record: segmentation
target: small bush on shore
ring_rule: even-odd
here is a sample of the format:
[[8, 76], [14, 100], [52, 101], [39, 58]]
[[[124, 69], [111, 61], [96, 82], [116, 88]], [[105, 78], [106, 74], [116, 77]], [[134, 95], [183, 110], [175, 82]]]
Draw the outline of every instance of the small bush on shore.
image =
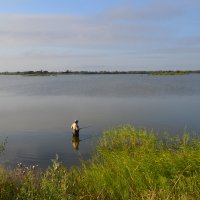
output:
[[67, 169], [60, 163], [58, 157], [53, 161], [51, 166], [47, 170], [40, 172], [31, 168], [25, 172], [16, 169], [12, 171], [7, 171], [1, 167], [0, 171], [0, 198], [3, 199], [56, 199], [114, 199], [155, 199], [198, 199], [200, 195], [200, 136], [192, 137], [188, 134], [174, 137], [167, 135], [160, 137], [156, 136], [153, 132], [147, 133], [147, 129], [137, 129], [128, 125], [106, 131], [100, 139], [95, 153], [90, 161], [83, 163], [81, 168], [77, 168]]

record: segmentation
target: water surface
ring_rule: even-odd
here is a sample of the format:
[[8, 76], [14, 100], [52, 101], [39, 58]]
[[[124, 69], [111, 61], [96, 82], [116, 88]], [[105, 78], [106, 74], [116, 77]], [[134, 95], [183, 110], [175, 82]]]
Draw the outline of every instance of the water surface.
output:
[[[39, 164], [42, 168], [48, 166], [57, 153], [61, 160], [66, 166], [79, 165], [79, 159], [89, 159], [97, 138], [101, 135], [102, 131], [118, 125], [130, 123], [137, 127], [153, 128], [157, 132], [161, 132], [165, 130], [174, 133], [179, 133], [186, 129], [192, 132], [200, 132], [200, 75], [171, 76], [130, 75], [65, 75], [61, 76], [31, 77], [25, 76], [0, 76], [0, 140], [8, 136], [8, 141], [4, 155], [0, 158], [3, 163], [11, 167], [15, 166], [17, 162], [22, 162], [27, 165]], [[79, 119], [79, 123], [80, 127], [91, 126], [80, 131], [80, 137], [79, 150], [73, 149], [70, 126], [74, 119]]]

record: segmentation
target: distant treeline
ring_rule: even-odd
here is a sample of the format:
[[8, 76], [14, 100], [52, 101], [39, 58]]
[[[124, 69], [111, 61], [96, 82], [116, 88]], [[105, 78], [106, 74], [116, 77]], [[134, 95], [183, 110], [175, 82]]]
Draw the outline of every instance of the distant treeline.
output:
[[183, 71], [179, 70], [173, 71], [172, 70], [166, 71], [161, 71], [163, 70], [157, 71], [73, 71], [69, 70], [57, 72], [55, 71], [45, 71], [42, 70], [38, 71], [25, 71], [19, 72], [21, 71], [15, 72], [1, 72], [0, 75], [16, 75], [35, 76], [46, 76], [57, 75], [61, 75], [80, 74], [89, 74], [87, 75], [94, 74], [139, 74], [156, 75], [177, 75], [196, 74], [200, 74], [200, 70], [191, 70]]

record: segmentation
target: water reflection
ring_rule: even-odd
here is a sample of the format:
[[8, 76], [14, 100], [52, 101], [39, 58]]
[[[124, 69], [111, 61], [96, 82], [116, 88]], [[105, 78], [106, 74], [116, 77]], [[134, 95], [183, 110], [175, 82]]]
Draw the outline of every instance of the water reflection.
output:
[[100, 136], [98, 135], [94, 135], [86, 137], [82, 139], [78, 138], [80, 137], [76, 135], [72, 135], [72, 139], [71, 142], [72, 140], [72, 145], [75, 150], [79, 150], [79, 143], [83, 141], [91, 139], [95, 139], [95, 140]]
[[79, 145], [80, 141], [79, 136], [73, 135], [72, 138], [72, 145], [75, 150], [79, 150]]

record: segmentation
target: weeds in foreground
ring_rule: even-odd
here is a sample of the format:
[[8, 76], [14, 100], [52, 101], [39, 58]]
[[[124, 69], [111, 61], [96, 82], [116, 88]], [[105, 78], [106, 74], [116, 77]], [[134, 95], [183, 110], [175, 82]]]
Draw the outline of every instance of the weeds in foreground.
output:
[[51, 166], [46, 170], [42, 172], [31, 168], [24, 173], [16, 170], [8, 171], [2, 168], [0, 170], [0, 199], [56, 199], [123, 199], [150, 199], [154, 200], [161, 199], [198, 199], [200, 195], [200, 139], [198, 135], [195, 137], [190, 137], [189, 134], [185, 134], [181, 137], [174, 137], [167, 135], [163, 135], [161, 139], [152, 132], [148, 133], [145, 129], [137, 129], [127, 125], [104, 132], [97, 146], [95, 154], [89, 163], [83, 163], [81, 169], [76, 168], [68, 169], [63, 166], [59, 161], [58, 157], [54, 159]]

